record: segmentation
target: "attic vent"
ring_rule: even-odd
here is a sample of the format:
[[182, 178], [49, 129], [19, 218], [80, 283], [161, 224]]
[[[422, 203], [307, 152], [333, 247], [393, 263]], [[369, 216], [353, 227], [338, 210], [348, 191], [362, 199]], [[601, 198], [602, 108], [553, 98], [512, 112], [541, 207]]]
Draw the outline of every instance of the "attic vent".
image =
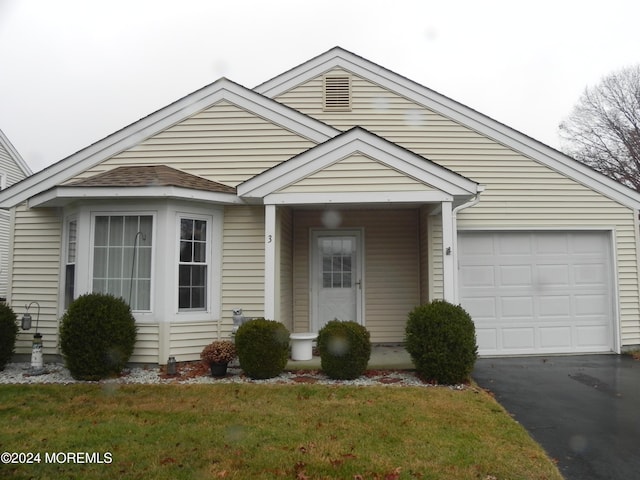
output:
[[329, 75], [324, 77], [324, 111], [351, 111], [351, 77], [347, 75]]

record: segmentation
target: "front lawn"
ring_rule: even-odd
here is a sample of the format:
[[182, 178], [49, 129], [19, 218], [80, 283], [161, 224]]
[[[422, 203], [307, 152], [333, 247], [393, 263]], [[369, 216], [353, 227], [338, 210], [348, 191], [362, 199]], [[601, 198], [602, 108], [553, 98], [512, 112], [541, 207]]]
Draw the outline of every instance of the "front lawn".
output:
[[32, 479], [214, 479], [218, 478], [257, 479], [445, 479], [449, 480], [558, 479], [563, 478], [541, 448], [528, 435], [487, 393], [477, 389], [456, 390], [444, 387], [355, 387], [351, 386], [230, 384], [202, 385], [120, 385], [110, 383], [69, 385], [0, 385], [0, 451], [38, 454], [40, 463], [0, 465], [0, 478]]

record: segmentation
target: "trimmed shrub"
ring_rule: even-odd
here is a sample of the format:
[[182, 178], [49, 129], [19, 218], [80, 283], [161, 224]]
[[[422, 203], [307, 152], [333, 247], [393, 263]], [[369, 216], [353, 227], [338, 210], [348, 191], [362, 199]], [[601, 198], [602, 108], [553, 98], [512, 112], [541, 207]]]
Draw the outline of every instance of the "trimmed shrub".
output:
[[317, 344], [321, 359], [321, 368], [331, 379], [348, 380], [355, 379], [364, 373], [368, 364], [371, 352], [370, 334], [365, 327], [353, 321], [342, 321], [334, 320], [329, 322], [319, 331]]
[[266, 379], [278, 376], [285, 368], [288, 360], [290, 335], [288, 330], [282, 323], [262, 318], [257, 318], [244, 323], [239, 327], [235, 336], [236, 350], [240, 366], [248, 377], [255, 379]]
[[425, 380], [437, 382], [441, 384], [458, 384], [468, 380], [477, 358], [477, 349], [474, 323], [468, 313], [460, 305], [454, 305], [442, 300], [437, 300], [430, 303], [417, 307], [409, 313], [406, 329], [406, 348], [412, 359], [417, 371]]
[[133, 352], [137, 334], [137, 328], [130, 308], [123, 299], [106, 294], [90, 293], [81, 296], [71, 303], [61, 320], [60, 333], [60, 346], [67, 367], [74, 378], [80, 380], [96, 380], [118, 375], [126, 365]]
[[0, 370], [3, 370], [10, 361], [14, 352], [16, 340], [18, 332], [17, 317], [13, 310], [5, 304], [0, 304]]

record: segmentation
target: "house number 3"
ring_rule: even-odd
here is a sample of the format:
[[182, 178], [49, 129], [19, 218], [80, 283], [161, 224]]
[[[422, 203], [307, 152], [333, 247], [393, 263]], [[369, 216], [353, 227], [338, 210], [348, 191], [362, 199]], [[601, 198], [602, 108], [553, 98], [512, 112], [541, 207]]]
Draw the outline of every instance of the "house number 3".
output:
[[272, 243], [272, 235], [267, 235], [267, 243]]

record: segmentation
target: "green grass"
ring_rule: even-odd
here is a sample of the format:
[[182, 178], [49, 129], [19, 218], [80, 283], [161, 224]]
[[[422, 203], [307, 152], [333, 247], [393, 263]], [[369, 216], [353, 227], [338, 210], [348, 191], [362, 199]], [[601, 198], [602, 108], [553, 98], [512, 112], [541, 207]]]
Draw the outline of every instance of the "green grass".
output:
[[[225, 384], [213, 385], [10, 385], [0, 386], [0, 451], [41, 453], [41, 463], [28, 465], [0, 465], [0, 478], [33, 479], [213, 479], [217, 478], [362, 479], [562, 479], [555, 466], [522, 428], [486, 393], [475, 388], [458, 391], [447, 388], [393, 387], [350, 387], [346, 386]], [[45, 464], [45, 454], [54, 452], [110, 453], [113, 461], [108, 464]]]

